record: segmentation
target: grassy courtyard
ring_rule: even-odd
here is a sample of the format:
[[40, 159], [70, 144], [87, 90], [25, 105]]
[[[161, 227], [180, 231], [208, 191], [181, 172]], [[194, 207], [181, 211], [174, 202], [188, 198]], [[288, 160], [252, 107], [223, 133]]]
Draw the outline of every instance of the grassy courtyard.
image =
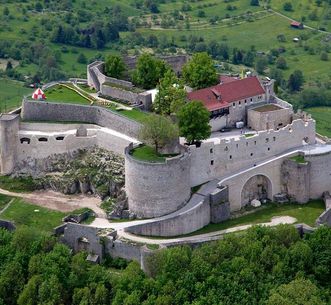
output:
[[5, 196], [7, 195], [0, 194], [0, 211], [13, 199], [9, 196]]
[[45, 92], [46, 96], [48, 102], [54, 102], [69, 103], [76, 104], [89, 105], [90, 103], [89, 101], [80, 95], [76, 92], [70, 89], [60, 85], [58, 85], [51, 88]]
[[266, 222], [270, 222], [271, 218], [278, 216], [289, 216], [293, 217], [297, 219], [297, 223], [304, 223], [313, 227], [317, 218], [325, 209], [325, 203], [321, 200], [313, 200], [308, 203], [303, 205], [299, 204], [279, 204], [271, 203], [265, 206], [261, 206], [256, 212], [235, 219], [231, 219], [221, 223], [215, 224], [210, 224], [203, 228], [193, 233], [186, 235], [189, 236], [201, 234], [223, 230], [242, 225], [257, 224]]
[[322, 135], [327, 136], [331, 138], [331, 107], [313, 107], [311, 108], [303, 109], [312, 115], [312, 116], [316, 121], [316, 131]]
[[143, 161], [152, 162], [165, 162], [165, 157], [157, 153], [156, 153], [155, 149], [149, 146], [145, 145], [141, 146], [140, 146], [132, 150], [132, 156], [136, 159]]
[[63, 217], [67, 214], [57, 211], [55, 211], [24, 202], [25, 201], [16, 197], [10, 205], [0, 216], [3, 219], [13, 221], [18, 227], [23, 225], [33, 227], [38, 230], [46, 232], [51, 232], [53, 228], [61, 224]]

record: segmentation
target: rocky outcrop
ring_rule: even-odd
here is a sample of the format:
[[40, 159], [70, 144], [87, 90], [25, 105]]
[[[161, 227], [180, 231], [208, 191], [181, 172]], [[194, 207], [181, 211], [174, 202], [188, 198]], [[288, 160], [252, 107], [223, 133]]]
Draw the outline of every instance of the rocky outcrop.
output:
[[37, 180], [39, 185], [45, 189], [51, 189], [66, 194], [73, 194], [77, 193], [90, 194], [94, 194], [103, 199], [108, 197], [115, 198], [122, 196], [124, 183], [124, 159], [116, 154], [100, 148], [93, 148], [89, 150], [80, 150], [73, 153], [60, 154], [56, 154], [44, 159], [30, 159], [21, 163], [17, 169], [16, 173], [27, 174], [31, 175]]

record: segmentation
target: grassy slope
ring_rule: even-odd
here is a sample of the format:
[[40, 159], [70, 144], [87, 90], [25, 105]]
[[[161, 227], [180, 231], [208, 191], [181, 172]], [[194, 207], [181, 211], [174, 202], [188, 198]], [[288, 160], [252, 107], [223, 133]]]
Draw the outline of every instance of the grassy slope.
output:
[[45, 92], [47, 99], [47, 101], [53, 102], [70, 103], [88, 105], [90, 104], [90, 102], [74, 91], [62, 86], [54, 86]]
[[0, 113], [3, 112], [7, 112], [14, 109], [19, 107], [21, 104], [22, 99], [23, 95], [31, 94], [33, 90], [25, 87], [24, 88], [23, 83], [11, 80], [5, 79], [0, 78]]
[[7, 176], [0, 176], [0, 188], [6, 189], [6, 190], [14, 192], [31, 192], [35, 190], [36, 186], [32, 178], [31, 177], [23, 178], [25, 177], [20, 177], [14, 178]]
[[271, 204], [266, 207], [262, 207], [261, 210], [257, 211], [254, 213], [243, 216], [239, 218], [228, 220], [224, 222], [217, 224], [210, 224], [198, 231], [188, 235], [202, 234], [215, 231], [222, 230], [241, 225], [254, 224], [262, 223], [270, 221], [272, 217], [279, 216], [291, 216], [297, 219], [297, 223], [305, 223], [313, 227], [317, 218], [325, 209], [324, 201], [319, 200], [315, 200], [308, 203], [304, 205], [296, 204], [283, 204], [279, 205], [275, 204]]
[[24, 225], [33, 227], [41, 231], [51, 232], [53, 228], [61, 224], [61, 220], [66, 214], [61, 212], [51, 210], [34, 205], [25, 203], [22, 199], [16, 198], [5, 212], [1, 214], [1, 218], [12, 221], [18, 226]]
[[308, 108], [304, 110], [311, 114], [316, 121], [316, 126], [317, 132], [323, 135], [327, 136], [331, 138], [331, 107], [311, 107], [313, 108]]

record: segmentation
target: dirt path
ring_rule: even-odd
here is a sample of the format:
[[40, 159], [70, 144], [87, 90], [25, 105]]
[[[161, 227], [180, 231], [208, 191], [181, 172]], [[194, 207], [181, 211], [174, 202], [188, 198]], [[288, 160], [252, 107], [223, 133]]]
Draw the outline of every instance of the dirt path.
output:
[[67, 195], [49, 190], [44, 191], [37, 191], [30, 193], [21, 193], [11, 192], [0, 188], [0, 193], [5, 195], [17, 197], [25, 199], [27, 203], [31, 203], [39, 206], [63, 212], [70, 212], [76, 209], [82, 208], [84, 207], [92, 209], [96, 213], [99, 218], [105, 218], [105, 213], [100, 207], [101, 200], [99, 198], [91, 196], [86, 196], [81, 194], [77, 195]]

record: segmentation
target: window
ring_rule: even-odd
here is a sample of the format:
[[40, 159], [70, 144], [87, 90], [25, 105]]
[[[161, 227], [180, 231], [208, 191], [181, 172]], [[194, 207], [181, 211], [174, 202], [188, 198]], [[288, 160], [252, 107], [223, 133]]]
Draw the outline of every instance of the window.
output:
[[229, 159], [232, 159], [232, 155], [231, 156], [230, 154]]
[[30, 141], [32, 141], [28, 138], [21, 138], [20, 140], [21, 144], [25, 144], [24, 143], [30, 144]]
[[270, 151], [270, 147], [268, 147], [268, 151]]
[[251, 153], [250, 155], [252, 158], [253, 154], [253, 153]]
[[64, 136], [60, 136], [56, 137], [56, 140], [60, 141], [64, 140]]
[[212, 165], [214, 165], [214, 160], [211, 160], [210, 163]]
[[241, 105], [241, 101], [239, 101], [239, 105]]
[[258, 142], [254, 141], [254, 145], [258, 144], [256, 143]]
[[42, 137], [37, 140], [40, 142], [46, 142], [49, 140], [47, 138], [43, 137]]
[[213, 153], [213, 149], [211, 147], [210, 152], [211, 153]]
[[228, 151], [229, 150], [227, 146], [226, 146], [224, 150], [224, 151]]
[[233, 107], [237, 106], [235, 105], [237, 104], [233, 103]]
[[246, 142], [246, 146], [250, 145], [248, 144], [250, 143]]
[[276, 137], [273, 137], [273, 141], [276, 141]]
[[269, 138], [266, 138], [265, 141], [267, 144], [269, 142]]
[[239, 144], [236, 144], [236, 148], [239, 148]]

